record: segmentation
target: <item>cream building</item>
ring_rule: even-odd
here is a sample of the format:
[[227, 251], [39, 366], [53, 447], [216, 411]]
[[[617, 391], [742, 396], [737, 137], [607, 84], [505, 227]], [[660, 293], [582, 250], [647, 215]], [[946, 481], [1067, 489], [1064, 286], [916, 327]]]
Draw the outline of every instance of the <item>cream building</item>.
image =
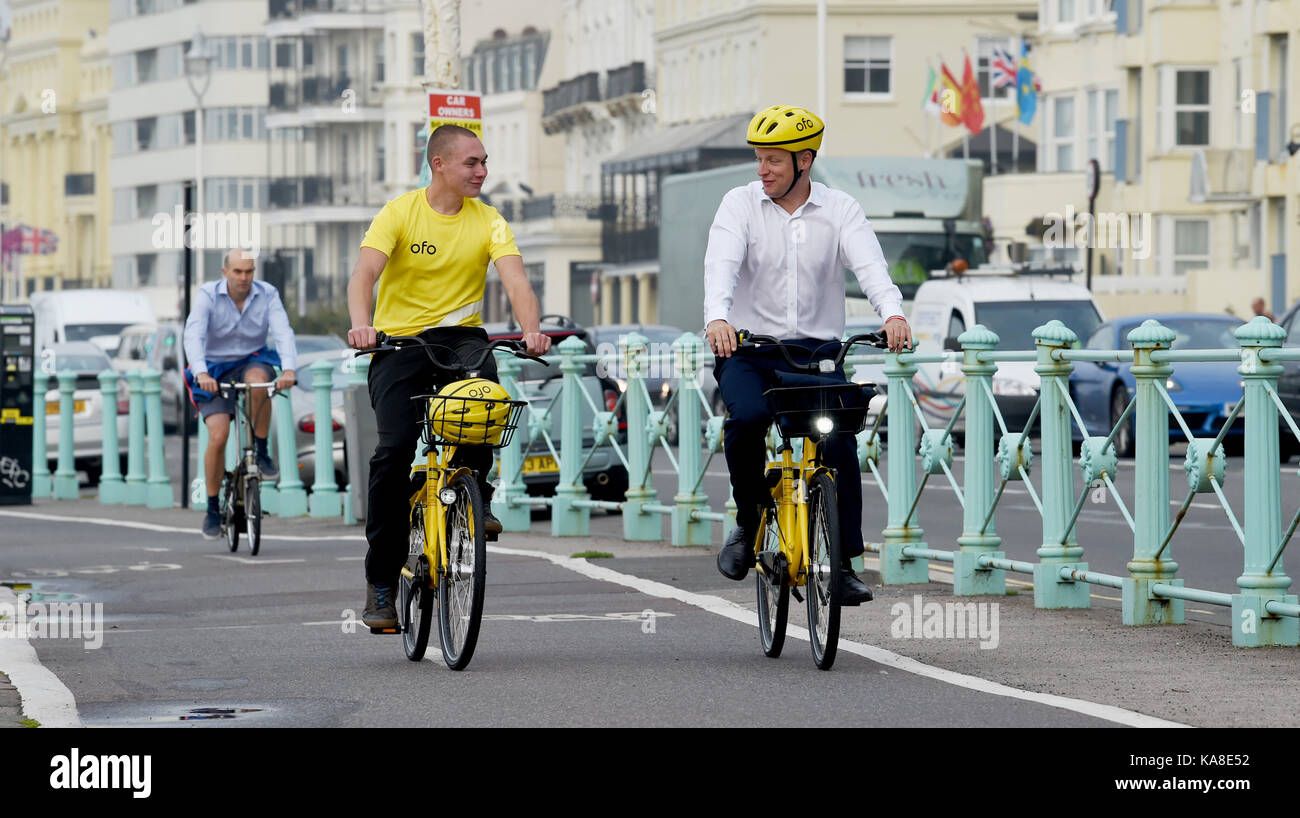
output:
[[52, 254], [22, 256], [20, 272], [6, 276], [5, 300], [22, 300], [33, 291], [69, 287], [109, 286], [111, 277], [108, 229], [112, 203], [108, 175], [111, 144], [107, 115], [110, 69], [107, 35], [110, 11], [104, 0], [11, 0], [12, 32], [0, 88], [0, 177], [9, 198], [0, 208], [0, 218], [11, 224], [25, 224], [56, 233], [59, 249]]
[[[1286, 146], [1300, 142], [1300, 80], [1294, 59], [1300, 40], [1300, 2], [1293, 0], [1154, 1], [1042, 0], [1034, 62], [1042, 77], [1039, 173], [1032, 177], [1009, 176], [986, 180], [985, 205], [1000, 238], [1023, 242], [1027, 224], [1048, 214], [1087, 211], [1084, 172], [1089, 159], [1096, 158], [1102, 170], [1096, 208], [1107, 226], [1098, 235], [1094, 251], [1093, 288], [1108, 316], [1155, 310], [1230, 311], [1249, 318], [1251, 300], [1262, 295], [1278, 315], [1300, 292], [1300, 161]], [[1036, 246], [1030, 256], [1058, 256], [1083, 265], [1082, 249]], [[1127, 247], [1115, 248], [1111, 225], [1129, 227]], [[1133, 240], [1132, 226], [1149, 224], [1149, 241]]]

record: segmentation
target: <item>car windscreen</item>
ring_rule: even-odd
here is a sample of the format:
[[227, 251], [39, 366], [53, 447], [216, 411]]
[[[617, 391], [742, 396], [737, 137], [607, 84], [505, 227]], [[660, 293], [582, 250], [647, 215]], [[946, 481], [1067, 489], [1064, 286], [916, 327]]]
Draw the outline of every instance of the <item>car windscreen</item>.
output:
[[80, 373], [92, 373], [96, 374], [110, 368], [109, 359], [105, 356], [95, 356], [87, 354], [71, 353], [55, 353], [55, 366], [58, 371], [70, 371]]
[[100, 324], [89, 324], [65, 325], [63, 340], [67, 342], [88, 341], [95, 337], [102, 336], [117, 336], [131, 324], [125, 323], [108, 323]]
[[996, 333], [1000, 340], [998, 350], [1034, 350], [1033, 330], [1053, 319], [1058, 320], [1074, 331], [1080, 339], [1087, 339], [1101, 323], [1101, 319], [1094, 305], [1089, 301], [1080, 300], [1062, 301], [1035, 300], [1029, 301], [995, 302], [978, 302], [975, 306], [975, 321]]
[[[1203, 349], [1236, 348], [1239, 343], [1234, 334], [1234, 330], [1242, 324], [1238, 321], [1226, 321], [1219, 319], [1190, 319], [1162, 319], [1162, 324], [1176, 333], [1176, 337], [1172, 344], [1171, 348]], [[1128, 327], [1121, 333], [1121, 337], [1126, 337], [1128, 332], [1135, 327]]]

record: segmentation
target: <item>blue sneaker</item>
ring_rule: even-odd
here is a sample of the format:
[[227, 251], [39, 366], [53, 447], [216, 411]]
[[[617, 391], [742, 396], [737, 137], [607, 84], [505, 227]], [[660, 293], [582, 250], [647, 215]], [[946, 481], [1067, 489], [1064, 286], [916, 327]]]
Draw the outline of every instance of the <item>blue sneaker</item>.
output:
[[218, 512], [207, 511], [204, 520], [202, 527], [202, 532], [205, 539], [210, 540], [216, 540], [220, 538], [221, 534], [221, 525], [220, 516]]
[[258, 454], [257, 457], [257, 464], [260, 475], [264, 480], [278, 480], [279, 472], [269, 455]]

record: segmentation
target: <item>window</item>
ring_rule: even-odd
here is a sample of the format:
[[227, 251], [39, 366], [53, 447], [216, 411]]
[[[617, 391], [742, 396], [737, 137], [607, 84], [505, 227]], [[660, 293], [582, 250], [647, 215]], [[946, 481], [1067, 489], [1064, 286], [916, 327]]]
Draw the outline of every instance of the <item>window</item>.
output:
[[309, 68], [314, 66], [314, 43], [310, 40], [302, 40], [302, 64], [303, 68]]
[[257, 68], [262, 69], [266, 69], [269, 64], [269, 49], [270, 44], [268, 40], [264, 39], [259, 39], [257, 43]]
[[135, 125], [137, 150], [142, 151], [152, 150], [155, 146], [156, 132], [157, 122], [156, 118], [144, 118], [136, 121]]
[[136, 260], [137, 286], [149, 286], [153, 281], [155, 268], [156, 254], [138, 254], [135, 256]]
[[249, 40], [245, 39], [240, 44], [240, 50], [241, 54], [240, 67], [247, 69], [254, 67], [254, 44]]
[[1051, 151], [1055, 166], [1053, 170], [1060, 172], [1075, 170], [1075, 98], [1070, 96], [1052, 98], [1052, 144]]
[[533, 43], [529, 43], [524, 46], [523, 53], [523, 87], [528, 90], [534, 90], [536, 80], [535, 76], [536, 68], [536, 48]]
[[423, 32], [415, 32], [411, 34], [412, 52], [413, 57], [412, 62], [412, 76], [417, 79], [422, 78], [425, 72], [425, 62], [424, 41]]
[[290, 68], [294, 67], [294, 43], [277, 43], [275, 47], [275, 67], [280, 68]]
[[380, 182], [384, 182], [386, 178], [386, 168], [385, 139], [381, 130], [376, 139], [376, 153], [375, 160], [376, 164], [375, 181]]
[[1087, 122], [1085, 160], [1091, 158], [1098, 158], [1098, 146], [1099, 112], [1097, 106], [1098, 96], [1096, 89], [1089, 89], [1086, 93], [1086, 112]]
[[1099, 162], [1102, 171], [1114, 171], [1115, 163], [1116, 121], [1118, 112], [1118, 89], [1089, 89], [1086, 93], [1086, 154], [1084, 160], [1096, 158]]
[[136, 83], [154, 82], [158, 80], [157, 61], [157, 49], [149, 49], [136, 52]]
[[425, 163], [424, 140], [421, 135], [421, 130], [427, 126], [422, 123], [412, 123], [412, 130], [413, 158], [413, 173], [414, 177], [418, 178], [422, 172]]
[[1057, 8], [1058, 12], [1057, 22], [1061, 24], [1070, 25], [1076, 23], [1075, 14], [1075, 0], [1058, 0]]
[[950, 318], [945, 339], [950, 338], [956, 338], [965, 332], [965, 323], [960, 312], [954, 309]]
[[979, 37], [977, 41], [976, 75], [982, 99], [1010, 99], [1015, 89], [1015, 85], [993, 88], [993, 53], [996, 48], [1000, 48], [1008, 53], [1013, 55], [1011, 38], [999, 37]]
[[1183, 146], [1208, 146], [1210, 142], [1211, 71], [1207, 69], [1167, 69], [1162, 73], [1157, 102], [1157, 143], [1162, 150]]
[[1173, 219], [1173, 246], [1172, 273], [1176, 276], [1185, 276], [1189, 271], [1209, 268], [1210, 259], [1209, 236], [1210, 223], [1208, 219]]
[[375, 81], [382, 84], [385, 80], [384, 43], [382, 37], [377, 37], [374, 42], [375, 54]]
[[845, 37], [844, 90], [845, 95], [887, 96], [892, 93], [891, 69], [892, 65], [892, 37]]

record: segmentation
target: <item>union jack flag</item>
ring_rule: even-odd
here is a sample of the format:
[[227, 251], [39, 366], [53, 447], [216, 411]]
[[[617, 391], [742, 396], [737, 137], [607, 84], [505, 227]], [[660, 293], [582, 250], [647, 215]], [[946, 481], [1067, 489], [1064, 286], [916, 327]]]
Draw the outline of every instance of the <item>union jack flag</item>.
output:
[[993, 84], [995, 88], [1011, 87], [1016, 86], [1018, 70], [1017, 60], [1007, 51], [999, 47], [995, 47], [992, 54]]
[[34, 235], [33, 244], [33, 252], [42, 255], [47, 255], [55, 253], [58, 248], [58, 237], [53, 231], [46, 229], [41, 229], [37, 231], [33, 231]]

